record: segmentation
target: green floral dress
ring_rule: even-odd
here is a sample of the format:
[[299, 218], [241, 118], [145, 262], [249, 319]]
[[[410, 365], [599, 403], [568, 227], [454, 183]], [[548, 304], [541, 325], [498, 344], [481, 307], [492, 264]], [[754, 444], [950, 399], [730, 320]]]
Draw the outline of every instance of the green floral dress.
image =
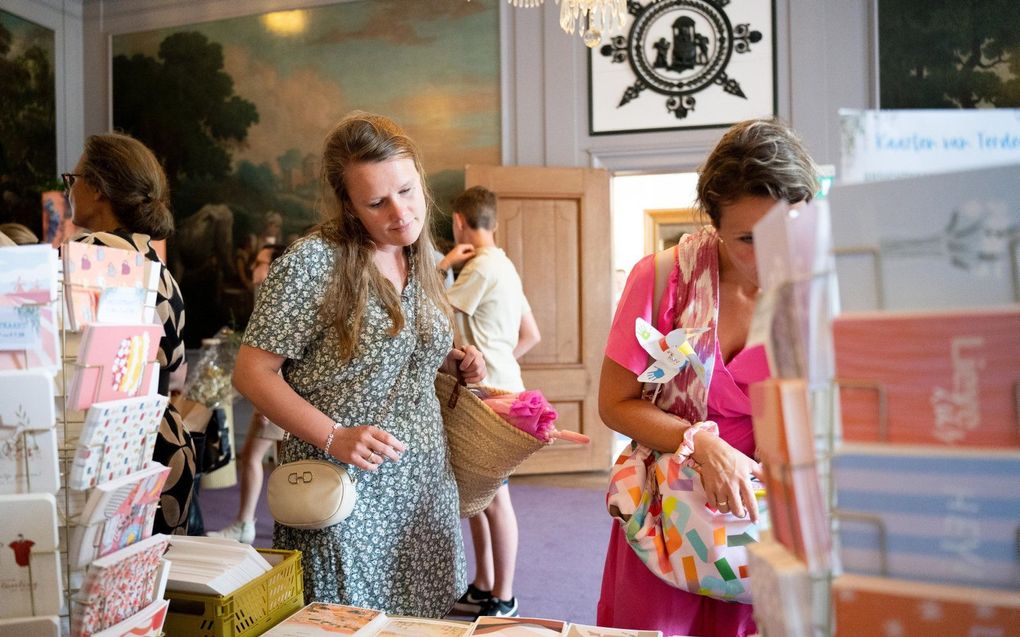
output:
[[[383, 428], [408, 446], [399, 462], [384, 462], [375, 473], [348, 467], [357, 481], [357, 501], [351, 516], [339, 524], [322, 530], [299, 530], [277, 524], [274, 533], [275, 548], [301, 550], [306, 602], [331, 602], [379, 609], [395, 614], [437, 618], [446, 614], [466, 586], [464, 556], [458, 509], [458, 497], [434, 386], [435, 373], [451, 347], [452, 336], [447, 318], [427, 299], [418, 281], [411, 275], [400, 298], [406, 326], [395, 338], [386, 335], [391, 323], [377, 299], [369, 299], [356, 357], [342, 365], [337, 359], [338, 343], [328, 312], [322, 312], [325, 290], [334, 262], [332, 247], [317, 234], [298, 241], [286, 254], [274, 261], [243, 339], [246, 344], [287, 357], [282, 374], [295, 391], [324, 413], [347, 427], [370, 424]], [[289, 435], [282, 445], [281, 462], [328, 458], [320, 449]]]

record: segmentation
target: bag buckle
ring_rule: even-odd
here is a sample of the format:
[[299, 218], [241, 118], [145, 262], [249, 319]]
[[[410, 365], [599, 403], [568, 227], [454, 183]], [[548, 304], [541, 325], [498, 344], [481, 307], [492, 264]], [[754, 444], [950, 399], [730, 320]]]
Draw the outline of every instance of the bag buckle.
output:
[[312, 481], [313, 477], [312, 473], [309, 471], [305, 471], [301, 473], [294, 472], [288, 473], [288, 484], [295, 485], [300, 482], [308, 484]]

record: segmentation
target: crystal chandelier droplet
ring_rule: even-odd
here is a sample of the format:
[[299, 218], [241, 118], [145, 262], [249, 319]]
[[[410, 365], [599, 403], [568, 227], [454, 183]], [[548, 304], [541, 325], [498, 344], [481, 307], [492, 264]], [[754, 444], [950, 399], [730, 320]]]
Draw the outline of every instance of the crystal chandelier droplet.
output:
[[[580, 33], [588, 46], [596, 46], [601, 39], [601, 34], [620, 29], [623, 24], [623, 19], [627, 12], [627, 0], [556, 0], [560, 7], [560, 27], [569, 34]], [[511, 5], [519, 7], [532, 7], [541, 5], [544, 0], [507, 0]]]

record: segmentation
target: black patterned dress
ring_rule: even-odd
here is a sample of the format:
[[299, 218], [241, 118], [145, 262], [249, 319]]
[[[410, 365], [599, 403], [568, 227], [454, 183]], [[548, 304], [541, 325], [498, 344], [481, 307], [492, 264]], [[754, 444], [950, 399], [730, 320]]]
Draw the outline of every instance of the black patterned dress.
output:
[[[163, 489], [152, 533], [187, 534], [188, 516], [196, 470], [195, 450], [190, 435], [185, 428], [181, 416], [173, 406], [168, 404], [161, 421], [152, 459], [171, 468]], [[167, 267], [163, 265], [157, 297], [157, 314], [164, 328], [164, 334], [160, 341], [158, 355], [160, 370], [160, 392], [167, 396], [169, 374], [178, 368], [185, 359], [185, 346], [182, 336], [185, 320], [184, 302], [178, 284]], [[75, 239], [80, 242], [140, 252], [149, 260], [161, 262], [147, 235], [119, 229], [111, 233], [103, 232], [91, 233]]]
[[[334, 259], [332, 247], [317, 234], [300, 240], [284, 255], [274, 261], [244, 336], [244, 343], [286, 357], [282, 375], [298, 394], [345, 427], [371, 424], [383, 428], [408, 446], [399, 462], [384, 462], [375, 473], [348, 467], [356, 479], [357, 500], [352, 515], [340, 524], [322, 530], [299, 530], [277, 524], [274, 533], [275, 548], [302, 550], [306, 602], [329, 602], [381, 609], [393, 614], [427, 617], [443, 617], [466, 587], [457, 488], [448, 457], [445, 435], [434, 389], [435, 373], [451, 347], [452, 335], [448, 320], [428, 299], [412, 273], [400, 298], [406, 326], [396, 337], [387, 336], [390, 320], [378, 300], [370, 297], [355, 358], [341, 365], [335, 328], [321, 310]], [[328, 458], [320, 449], [289, 435], [282, 445], [281, 461]]]

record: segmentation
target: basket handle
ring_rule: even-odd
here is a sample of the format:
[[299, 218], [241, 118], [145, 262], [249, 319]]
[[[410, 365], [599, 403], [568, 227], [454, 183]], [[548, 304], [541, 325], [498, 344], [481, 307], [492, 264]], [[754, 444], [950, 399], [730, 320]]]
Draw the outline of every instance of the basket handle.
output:
[[466, 382], [462, 371], [459, 366], [455, 364], [453, 376], [454, 375], [457, 381], [454, 385], [447, 403], [448, 409], [454, 409], [459, 401], [460, 389], [462, 387], [466, 387]]

